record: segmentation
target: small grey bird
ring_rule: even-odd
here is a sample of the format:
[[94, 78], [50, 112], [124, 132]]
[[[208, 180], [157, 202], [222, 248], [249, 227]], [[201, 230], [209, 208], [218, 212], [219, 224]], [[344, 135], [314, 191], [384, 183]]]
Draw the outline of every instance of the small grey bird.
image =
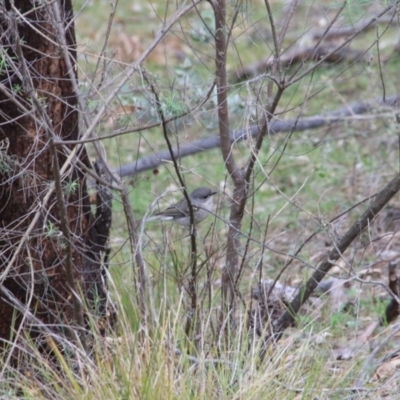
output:
[[[207, 187], [199, 187], [189, 194], [193, 210], [194, 224], [197, 224], [207, 218], [213, 207], [213, 200], [212, 196], [218, 193]], [[190, 226], [190, 211], [185, 196], [180, 201], [172, 205], [163, 211], [157, 213], [150, 217], [148, 221], [156, 220], [167, 221], [172, 221], [184, 226]]]

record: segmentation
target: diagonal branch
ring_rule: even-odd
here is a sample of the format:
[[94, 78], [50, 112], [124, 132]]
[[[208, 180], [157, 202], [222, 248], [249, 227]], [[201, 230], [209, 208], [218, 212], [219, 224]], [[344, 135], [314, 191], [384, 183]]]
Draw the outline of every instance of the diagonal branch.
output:
[[270, 344], [274, 343], [280, 339], [284, 331], [294, 320], [295, 316], [302, 306], [307, 300], [318, 285], [329, 271], [350, 245], [371, 223], [376, 216], [381, 210], [400, 189], [400, 174], [397, 174], [387, 186], [381, 190], [371, 205], [351, 228], [347, 232], [344, 236], [329, 253], [325, 259], [315, 271], [312, 276], [298, 293], [294, 299], [288, 307], [287, 311], [273, 324], [273, 333], [266, 336], [263, 341], [263, 345], [261, 350], [260, 357], [264, 358], [266, 351]]

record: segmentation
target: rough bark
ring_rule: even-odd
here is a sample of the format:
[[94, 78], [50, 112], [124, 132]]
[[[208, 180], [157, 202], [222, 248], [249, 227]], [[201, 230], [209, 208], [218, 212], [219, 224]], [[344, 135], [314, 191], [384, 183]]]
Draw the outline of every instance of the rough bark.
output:
[[[62, 166], [67, 158], [67, 150], [60, 148], [52, 154], [51, 141], [58, 137], [64, 140], [76, 140], [79, 136], [79, 119], [76, 96], [57, 37], [51, 2], [28, 0], [14, 0], [14, 8], [9, 1], [0, 2], [0, 58], [3, 62], [0, 71], [0, 284], [10, 293], [47, 326], [59, 333], [65, 333], [67, 327], [81, 325], [77, 316], [77, 300], [82, 297], [82, 314], [86, 304], [101, 306], [96, 310], [104, 312], [105, 294], [101, 272], [101, 260], [109, 230], [110, 216], [99, 230], [99, 223], [104, 217], [92, 214], [84, 175], [73, 161], [61, 177], [63, 190], [61, 197], [67, 220], [68, 238], [64, 235], [61, 221], [62, 205], [54, 190], [46, 202], [45, 197], [54, 182], [56, 165]], [[18, 327], [22, 319], [22, 313], [17, 310], [0, 289], [0, 341], [10, 339], [10, 332]], [[76, 58], [72, 5], [70, 0], [58, 0], [70, 53], [74, 62]], [[30, 325], [27, 318], [24, 329], [34, 335], [40, 333], [40, 327]], [[81, 150], [76, 157], [87, 163], [85, 151]], [[36, 217], [36, 221], [28, 238], [23, 237]], [[67, 267], [68, 258], [72, 268], [69, 278]], [[102, 211], [102, 206], [97, 208], [97, 215]], [[24, 245], [17, 251], [22, 240]], [[110, 198], [103, 200], [109, 204]]]

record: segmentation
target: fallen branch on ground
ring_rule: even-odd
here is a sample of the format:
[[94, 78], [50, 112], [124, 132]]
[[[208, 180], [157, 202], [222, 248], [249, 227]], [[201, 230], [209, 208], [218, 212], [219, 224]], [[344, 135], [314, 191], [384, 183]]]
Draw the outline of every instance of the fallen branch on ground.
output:
[[[315, 46], [301, 46], [289, 49], [280, 57], [280, 61], [283, 67], [286, 68], [302, 62], [306, 62], [319, 59], [326, 57], [324, 62], [329, 63], [347, 62], [351, 63], [359, 61], [367, 61], [365, 58], [365, 52], [347, 47], [336, 50], [335, 51], [336, 45], [323, 45], [315, 49]], [[238, 82], [253, 78], [260, 74], [266, 73], [276, 60], [272, 57], [266, 60], [259, 61], [243, 67], [237, 74], [235, 81]]]
[[[396, 96], [392, 96], [382, 100], [372, 99], [362, 102], [355, 102], [332, 112], [318, 115], [311, 117], [306, 117], [284, 121], [276, 119], [271, 121], [269, 135], [273, 135], [286, 132], [297, 132], [319, 128], [328, 124], [342, 121], [345, 117], [364, 114], [373, 110], [377, 105], [384, 106], [395, 107], [399, 102], [400, 98]], [[115, 169], [115, 172], [122, 177], [127, 177], [148, 170], [154, 169], [167, 162], [171, 162], [171, 155], [169, 150], [164, 150], [154, 154], [149, 155]], [[183, 144], [180, 144], [179, 148], [175, 147], [173, 153], [176, 159], [184, 157], [215, 148], [220, 147], [220, 139], [218, 135], [214, 135]], [[238, 142], [258, 135], [259, 129], [258, 125], [253, 125], [247, 130], [236, 130], [231, 133], [231, 143]]]
[[[313, 45], [309, 46], [296, 45], [290, 48], [281, 54], [279, 61], [285, 67], [293, 66], [295, 64], [316, 60], [329, 54], [325, 61], [328, 63], [345, 62], [356, 62], [363, 59], [365, 52], [357, 49], [344, 48], [340, 48], [336, 51], [333, 50], [337, 47], [337, 43], [326, 43], [316, 48]], [[397, 19], [392, 15], [388, 16], [384, 15], [380, 17], [375, 16], [368, 19], [364, 19], [356, 23], [349, 26], [331, 26], [327, 32], [325, 28], [311, 28], [302, 38], [300, 43], [308, 43], [320, 40], [326, 41], [345, 37], [349, 37], [374, 28], [379, 24], [389, 25], [397, 23]], [[237, 74], [235, 78], [236, 82], [249, 79], [263, 73], [273, 65], [276, 61], [272, 55], [266, 59], [244, 66]]]

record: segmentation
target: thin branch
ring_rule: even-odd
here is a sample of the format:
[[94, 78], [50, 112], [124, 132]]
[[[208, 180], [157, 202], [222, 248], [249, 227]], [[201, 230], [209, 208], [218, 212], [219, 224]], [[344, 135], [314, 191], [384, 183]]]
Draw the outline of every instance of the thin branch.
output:
[[289, 12], [286, 13], [286, 16], [282, 25], [279, 33], [278, 40], [279, 49], [283, 48], [282, 47], [283, 41], [285, 37], [291, 20], [293, 16], [298, 3], [298, 0], [292, 0], [290, 3], [290, 7]]
[[[102, 60], [105, 53], [113, 24], [114, 19], [116, 10], [118, 5], [118, 0], [116, 0], [115, 3], [110, 2], [111, 12], [109, 18], [103, 46], [99, 55], [94, 71], [92, 83], [89, 87], [92, 89], [95, 88], [94, 81], [96, 75], [101, 61]], [[97, 86], [96, 90], [98, 91], [102, 85], [104, 81], [105, 77], [105, 73], [106, 69], [104, 68], [102, 72], [101, 78], [99, 83]], [[89, 99], [91, 95], [91, 91], [90, 89], [87, 96]]]
[[186, 323], [186, 334], [188, 337], [192, 329], [192, 322], [196, 319], [197, 303], [197, 250], [196, 233], [194, 213], [193, 205], [187, 189], [186, 185], [178, 160], [174, 155], [173, 147], [169, 138], [167, 129], [167, 125], [161, 101], [160, 100], [159, 94], [152, 82], [147, 76], [147, 74], [143, 74], [144, 78], [148, 83], [154, 96], [156, 103], [156, 110], [162, 122], [162, 126], [164, 138], [167, 145], [169, 154], [172, 160], [176, 174], [180, 183], [185, 198], [189, 208], [190, 228], [190, 242], [191, 246], [190, 251], [190, 265], [191, 275], [188, 286], [188, 292], [191, 299], [191, 311], [188, 315]]
[[146, 300], [150, 300], [150, 305], [151, 317], [155, 323], [157, 319], [157, 315], [155, 310], [153, 298], [147, 270], [146, 263], [143, 257], [141, 244], [138, 235], [139, 226], [134, 217], [128, 193], [124, 185], [122, 186], [121, 193], [121, 199], [126, 217], [129, 235], [129, 240], [131, 248], [131, 255], [133, 255], [138, 269], [138, 278], [136, 282], [137, 288], [137, 298], [142, 317], [142, 322], [143, 328], [147, 328], [149, 320], [149, 306]]
[[[316, 54], [319, 47], [325, 37], [336, 21], [337, 20], [344, 9], [346, 7], [347, 1], [344, 1], [342, 5], [338, 10], [336, 14], [332, 20], [328, 25], [322, 35], [318, 38], [317, 42], [313, 47], [313, 48], [308, 56], [308, 58], [312, 59]], [[300, 65], [292, 74], [289, 79], [290, 82], [293, 78], [299, 71], [302, 67], [302, 65]], [[333, 53], [337, 53], [336, 47], [333, 51]], [[327, 53], [329, 54], [329, 50]]]
[[124, 76], [115, 88], [111, 92], [102, 105], [81, 139], [85, 139], [91, 136], [95, 128], [108, 108], [110, 103], [118, 94], [135, 72], [139, 70], [141, 65], [154, 49], [159, 44], [175, 23], [181, 19], [186, 14], [196, 5], [202, 0], [192, 0], [191, 4], [177, 11], [157, 34], [154, 40], [134, 63], [124, 72]]
[[[84, 144], [108, 139], [120, 136], [131, 133], [135, 133], [140, 132], [154, 128], [162, 125], [162, 121], [158, 121], [147, 125], [140, 126], [136, 128], [120, 129], [112, 133], [98, 137], [90, 138], [79, 140], [61, 140], [55, 143], [59, 145]], [[214, 90], [215, 86], [215, 82], [213, 82], [206, 94], [199, 104], [191, 108], [188, 108], [186, 111], [168, 118], [164, 118], [166, 123], [172, 122], [182, 118], [188, 115], [192, 115], [202, 107], [210, 98]], [[1, 83], [0, 88], [1, 90]]]
[[380, 37], [378, 29], [378, 26], [376, 30], [377, 38], [376, 42], [377, 52], [378, 64], [379, 70], [379, 74], [382, 86], [382, 98], [384, 102], [386, 98], [386, 87], [382, 69], [382, 63], [380, 51]]
[[273, 39], [275, 56], [275, 60], [278, 60], [280, 56], [280, 47], [282, 43], [281, 41], [279, 42], [275, 27], [275, 22], [273, 16], [272, 10], [270, 6], [270, 4], [268, 0], [264, 0], [267, 11], [268, 17], [270, 24], [272, 37]]

